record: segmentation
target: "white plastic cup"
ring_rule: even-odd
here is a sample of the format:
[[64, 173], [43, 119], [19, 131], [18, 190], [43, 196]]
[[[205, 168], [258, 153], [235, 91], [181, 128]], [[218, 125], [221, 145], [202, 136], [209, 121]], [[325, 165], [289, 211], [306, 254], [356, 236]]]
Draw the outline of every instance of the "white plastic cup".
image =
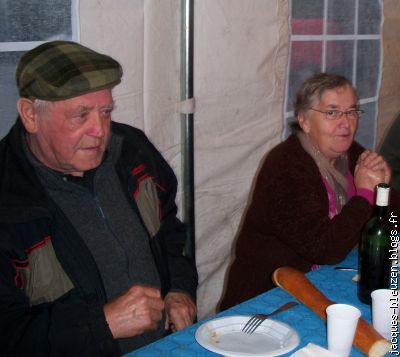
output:
[[326, 308], [327, 318], [327, 328], [328, 350], [329, 350], [341, 357], [348, 357], [350, 354], [355, 333], [358, 321], [361, 315], [360, 310], [353, 306], [345, 304], [332, 304]]
[[379, 332], [385, 339], [389, 340], [391, 336], [391, 332], [392, 320], [396, 320], [396, 316], [398, 315], [398, 307], [399, 303], [398, 298], [398, 293], [396, 290], [386, 289], [379, 289], [375, 290], [371, 293], [372, 303], [372, 320], [373, 326], [377, 332]]

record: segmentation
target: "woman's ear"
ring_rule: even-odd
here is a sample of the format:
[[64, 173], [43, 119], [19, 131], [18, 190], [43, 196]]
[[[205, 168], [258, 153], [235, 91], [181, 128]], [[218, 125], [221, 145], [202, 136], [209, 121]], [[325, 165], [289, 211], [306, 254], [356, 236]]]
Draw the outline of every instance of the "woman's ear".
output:
[[310, 129], [310, 124], [309, 120], [306, 116], [304, 112], [300, 112], [297, 117], [299, 125], [303, 131], [303, 132], [308, 133], [309, 133]]
[[17, 109], [23, 124], [27, 132], [31, 134], [35, 133], [37, 130], [37, 121], [38, 119], [33, 106], [33, 101], [27, 98], [19, 98], [18, 102], [17, 103]]

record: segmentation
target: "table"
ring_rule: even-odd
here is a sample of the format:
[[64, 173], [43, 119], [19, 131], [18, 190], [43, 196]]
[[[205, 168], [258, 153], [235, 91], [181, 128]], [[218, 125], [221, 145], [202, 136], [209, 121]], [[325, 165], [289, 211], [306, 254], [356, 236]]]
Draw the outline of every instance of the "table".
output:
[[[183, 330], [179, 331], [140, 349], [124, 355], [127, 357], [134, 357], [176, 356], [189, 357], [221, 356], [204, 348], [197, 343], [194, 336], [197, 328], [205, 322], [213, 318], [234, 315], [252, 315], [258, 312], [270, 312], [284, 303], [295, 299], [278, 287], [209, 318], [201, 321]], [[363, 318], [371, 323], [371, 310], [369, 306], [361, 303], [357, 297], [357, 285], [352, 279], [355, 275], [356, 271], [344, 271], [334, 270], [334, 266], [321, 266], [320, 268], [308, 273], [306, 277], [329, 299], [335, 302], [351, 304], [357, 307], [361, 310]], [[300, 345], [294, 350], [282, 356], [289, 356], [297, 350], [311, 342], [327, 348], [326, 333], [326, 323], [322, 320], [311, 310], [302, 304], [297, 306], [274, 316], [275, 320], [285, 322], [294, 328], [300, 336]], [[353, 251], [338, 265], [357, 268], [357, 251]], [[354, 357], [365, 356], [354, 347], [350, 356]]]

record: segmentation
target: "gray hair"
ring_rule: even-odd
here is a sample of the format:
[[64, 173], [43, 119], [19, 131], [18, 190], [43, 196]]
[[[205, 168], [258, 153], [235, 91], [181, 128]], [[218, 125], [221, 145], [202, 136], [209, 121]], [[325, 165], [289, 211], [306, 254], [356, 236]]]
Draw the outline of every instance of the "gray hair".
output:
[[325, 91], [341, 87], [350, 86], [353, 90], [357, 98], [358, 97], [357, 92], [355, 88], [352, 84], [350, 80], [343, 76], [336, 74], [323, 73], [319, 73], [310, 77], [303, 82], [298, 89], [296, 93], [294, 104], [294, 114], [296, 118], [299, 113], [308, 110], [314, 103], [317, 99], [320, 100]]
[[36, 112], [42, 117], [46, 117], [49, 111], [49, 107], [51, 106], [53, 102], [40, 99], [34, 99], [33, 103], [33, 107], [35, 111]]

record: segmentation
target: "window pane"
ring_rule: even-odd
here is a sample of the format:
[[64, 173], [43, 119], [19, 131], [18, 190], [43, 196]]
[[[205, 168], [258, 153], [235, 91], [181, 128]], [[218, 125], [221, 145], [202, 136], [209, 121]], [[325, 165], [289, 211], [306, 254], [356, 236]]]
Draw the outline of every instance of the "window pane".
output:
[[359, 34], [380, 34], [381, 12], [381, 7], [378, 0], [371, 0], [369, 1], [359, 1], [359, 26], [358, 30]]
[[361, 116], [359, 120], [359, 124], [355, 138], [355, 140], [368, 149], [374, 149], [375, 127], [376, 107], [376, 103], [375, 102], [362, 105], [361, 108], [365, 113]]
[[320, 0], [309, 0], [306, 2], [303, 0], [292, 0], [292, 34], [300, 35], [311, 34], [323, 34], [323, 7], [324, 3]]
[[380, 44], [379, 40], [359, 40], [358, 43], [357, 68], [357, 75], [356, 86], [358, 89], [360, 98], [366, 98], [375, 97], [377, 94], [377, 87], [379, 79], [380, 57]]
[[327, 41], [326, 47], [326, 55], [327, 53], [326, 62], [326, 70], [327, 72], [340, 74], [350, 79], [352, 78], [353, 64], [353, 53], [354, 41]]
[[290, 71], [289, 78], [288, 106], [287, 111], [292, 110], [292, 101], [294, 98], [294, 93], [298, 86], [308, 77], [313, 74], [321, 71], [322, 51], [322, 41], [299, 41], [297, 42], [292, 42]]
[[0, 52], [0, 94], [1, 92], [0, 101], [0, 138], [6, 135], [11, 126], [15, 121], [17, 116], [16, 105], [18, 94], [15, 82], [15, 72], [16, 64], [23, 52]]
[[330, 0], [328, 3], [328, 23], [327, 34], [354, 34], [355, 4], [355, 0]]
[[[358, 133], [356, 137], [363, 145], [369, 148], [374, 148], [376, 117], [376, 101], [380, 79], [381, 55], [381, 43], [377, 36], [381, 31], [382, 9], [382, 0], [291, 0], [292, 22], [292, 47], [287, 85], [287, 92], [284, 137], [288, 134], [288, 123], [292, 109], [292, 103], [295, 90], [304, 79], [313, 73], [321, 71], [324, 62], [324, 70], [331, 73], [338, 73], [353, 81], [358, 91], [359, 99], [368, 99], [369, 104], [364, 104], [364, 110], [368, 112], [361, 117]], [[322, 36], [322, 45], [318, 46], [316, 41], [301, 42], [301, 40], [320, 40]], [[324, 58], [320, 59], [320, 51], [324, 47]], [[322, 21], [325, 15], [327, 23], [324, 28]], [[315, 39], [313, 35], [322, 35]], [[300, 38], [295, 35], [306, 35]]]
[[0, 42], [38, 41], [43, 41], [53, 39], [67, 39], [71, 38], [71, 1], [59, 0], [2, 0], [0, 3]]

